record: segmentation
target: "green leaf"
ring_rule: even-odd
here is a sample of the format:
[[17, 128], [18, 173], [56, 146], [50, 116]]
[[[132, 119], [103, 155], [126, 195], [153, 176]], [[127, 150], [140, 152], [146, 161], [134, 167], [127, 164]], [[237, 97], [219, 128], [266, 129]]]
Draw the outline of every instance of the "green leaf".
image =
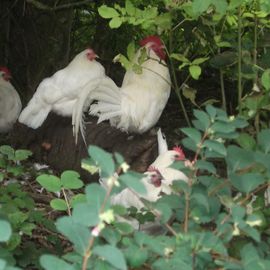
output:
[[198, 14], [199, 15], [206, 11], [211, 3], [211, 0], [203, 0], [205, 1], [198, 0], [194, 0], [192, 4], [192, 7], [194, 14]]
[[121, 236], [120, 233], [112, 228], [108, 227], [106, 227], [102, 230], [101, 235], [109, 244], [116, 246], [115, 245], [121, 240]]
[[237, 175], [233, 173], [229, 175], [229, 176], [233, 186], [239, 190], [241, 192], [249, 193], [265, 182], [267, 182], [266, 181], [262, 175], [258, 173], [248, 173], [241, 175]]
[[183, 138], [185, 139], [181, 139], [183, 140], [181, 141], [184, 147], [188, 149], [193, 151], [194, 152], [198, 151], [197, 150], [197, 147], [193, 140], [189, 138]]
[[117, 248], [113, 246], [109, 245], [104, 245], [102, 246], [101, 245], [94, 247], [93, 252], [93, 254], [94, 254], [101, 257], [104, 261], [105, 260], [113, 266], [118, 269], [122, 270], [126, 270], [127, 268], [126, 262], [122, 252]]
[[0, 220], [0, 242], [6, 242], [10, 239], [12, 232], [11, 226], [10, 225], [8, 221], [1, 219]]
[[105, 198], [106, 194], [106, 193], [105, 189], [98, 184], [97, 183], [93, 183], [93, 184], [88, 185], [85, 190], [87, 201], [88, 203], [92, 204], [97, 208], [99, 209], [103, 202]]
[[219, 132], [222, 133], [226, 133], [224, 134], [230, 133], [235, 131], [235, 129], [234, 125], [233, 125], [229, 123], [217, 121], [211, 126], [211, 130], [217, 133]]
[[210, 208], [207, 195], [200, 192], [193, 192], [191, 196], [191, 200], [194, 201], [195, 201], [195, 205], [202, 206], [206, 209], [207, 212], [211, 211], [210, 210]]
[[114, 225], [115, 228], [123, 234], [129, 234], [133, 232], [134, 230], [134, 228], [129, 224], [125, 222], [115, 222]]
[[131, 1], [127, 0], [126, 0], [125, 4], [125, 8], [128, 15], [132, 16], [135, 15], [136, 9], [132, 3]]
[[182, 128], [181, 131], [194, 141], [195, 145], [196, 144], [200, 143], [201, 139], [201, 134], [197, 129], [193, 128]]
[[265, 153], [269, 153], [270, 151], [270, 129], [264, 129], [266, 130], [262, 130], [258, 135], [258, 143], [260, 147], [264, 152]]
[[98, 166], [97, 166], [93, 160], [94, 159], [88, 158], [86, 159], [82, 159], [81, 164], [82, 169], [87, 170], [89, 172], [91, 173], [89, 174], [94, 174], [98, 172], [99, 170]]
[[212, 5], [213, 3], [215, 7], [217, 12], [223, 15], [224, 14], [225, 14], [227, 10], [228, 4], [226, 0], [212, 0]]
[[229, 4], [228, 10], [232, 10], [236, 8], [237, 8], [242, 5], [242, 2], [243, 4], [245, 0], [231, 0]]
[[209, 59], [209, 57], [205, 57], [201, 58], [197, 58], [194, 60], [193, 60], [191, 64], [194, 65], [199, 65], [203, 63]]
[[136, 51], [135, 47], [135, 43], [133, 42], [129, 43], [129, 44], [127, 48], [127, 53], [128, 59], [132, 61], [134, 58]]
[[111, 18], [118, 17], [119, 15], [119, 13], [113, 8], [109, 7], [105, 5], [103, 5], [98, 8], [98, 11], [101, 17], [106, 18], [106, 19]]
[[217, 109], [213, 106], [209, 104], [209, 105], [206, 106], [206, 110], [209, 115], [211, 119], [211, 121], [215, 121], [214, 120], [217, 114]]
[[234, 222], [236, 223], [240, 223], [244, 218], [246, 214], [246, 209], [244, 207], [237, 205], [233, 205], [235, 206], [231, 207], [231, 211], [233, 219]]
[[[254, 228], [249, 226], [246, 226], [240, 229], [244, 232], [244, 233], [252, 238], [259, 243], [261, 240], [260, 234], [257, 229]], [[270, 268], [263, 268], [265, 270]], [[257, 269], [259, 268], [254, 268]], [[254, 269], [253, 267], [252, 269]]]
[[194, 115], [199, 121], [200, 122], [202, 127], [204, 131], [208, 128], [209, 128], [210, 123], [210, 119], [208, 115], [208, 114], [203, 111], [199, 110], [194, 110]]
[[270, 69], [266, 69], [263, 73], [261, 79], [262, 84], [267, 91], [269, 91], [270, 89]]
[[80, 194], [77, 194], [73, 196], [72, 197], [70, 201], [70, 204], [72, 208], [77, 204], [81, 203], [85, 203], [86, 201], [86, 195], [84, 194], [78, 193]]
[[138, 268], [142, 266], [146, 261], [148, 257], [148, 253], [147, 249], [142, 249], [137, 246], [138, 245], [131, 244], [125, 251], [125, 257], [126, 257], [129, 264], [132, 268]]
[[26, 221], [29, 216], [29, 213], [25, 213], [20, 211], [15, 211], [17, 212], [13, 212], [9, 214], [8, 213], [8, 217], [11, 224], [16, 226], [20, 225], [25, 221]]
[[90, 147], [89, 145], [88, 151], [90, 155], [101, 169], [101, 177], [103, 177], [103, 174], [108, 177], [114, 174], [115, 166], [113, 159], [112, 154], [111, 154], [96, 146], [91, 145]]
[[169, 205], [165, 203], [159, 202], [157, 203], [155, 208], [161, 213], [160, 222], [162, 223], [166, 223], [170, 218], [172, 214], [172, 211]]
[[252, 164], [254, 163], [254, 155], [253, 151], [246, 150], [234, 145], [230, 145], [227, 149], [227, 154], [226, 161], [228, 165], [228, 169], [234, 172], [241, 169], [248, 167]]
[[47, 270], [75, 270], [75, 268], [74, 267], [63, 260], [56, 257], [57, 256], [49, 255], [42, 255], [40, 258], [40, 263], [43, 268]]
[[14, 155], [15, 151], [14, 150], [11, 146], [7, 145], [4, 145], [0, 146], [0, 153], [4, 154], [5, 156], [6, 154], [9, 160], [14, 160]]
[[84, 256], [89, 244], [89, 241], [92, 236], [88, 227], [81, 224], [75, 222], [72, 217], [69, 217], [65, 216], [67, 217], [62, 217], [57, 220], [56, 225], [57, 230], [67, 237], [74, 245], [74, 246], [76, 250], [80, 255]]
[[61, 175], [61, 182], [63, 187], [67, 189], [78, 189], [80, 188], [85, 184], [79, 179], [80, 175], [76, 171], [68, 170], [66, 171], [64, 171]]
[[140, 180], [144, 177], [143, 176], [142, 174], [130, 171], [125, 174], [120, 175], [119, 180], [123, 183], [128, 187], [141, 194], [145, 194], [146, 192], [145, 186], [143, 184]]
[[120, 27], [123, 21], [122, 18], [118, 17], [115, 17], [111, 19], [109, 23], [110, 28], [115, 29]]
[[198, 80], [200, 75], [201, 75], [201, 67], [197, 65], [193, 65], [189, 66], [189, 71], [192, 77], [196, 80]]
[[183, 96], [188, 99], [195, 105], [197, 106], [195, 99], [196, 99], [197, 90], [188, 86], [189, 85], [184, 85], [182, 89]]
[[1, 172], [0, 173], [0, 181], [1, 183], [4, 179], [5, 177], [5, 174]]
[[198, 160], [196, 163], [196, 167], [200, 170], [204, 170], [214, 174], [216, 174], [216, 170], [215, 166], [211, 163], [207, 161], [203, 160]]
[[50, 201], [50, 205], [53, 209], [61, 211], [65, 211], [67, 210], [67, 206], [65, 201], [62, 199], [54, 199]]
[[15, 160], [18, 161], [26, 160], [28, 157], [32, 155], [32, 152], [28, 150], [16, 150], [15, 153]]
[[211, 66], [218, 69], [222, 69], [226, 67], [229, 67], [236, 64], [237, 62], [237, 53], [235, 52], [229, 51], [225, 51], [213, 57], [209, 62]]
[[155, 22], [155, 24], [163, 30], [167, 30], [171, 29], [172, 25], [172, 16], [170, 12], [165, 13], [161, 14], [160, 15], [156, 17]]
[[184, 55], [180, 54], [173, 53], [169, 56], [172, 58], [181, 62], [187, 63], [191, 63], [190, 62]]
[[243, 262], [244, 270], [266, 270], [265, 268], [262, 268], [262, 266], [260, 262], [261, 261], [258, 254], [257, 249], [252, 245], [254, 244], [250, 243], [246, 245], [240, 250], [242, 260]]
[[227, 152], [225, 147], [224, 144], [221, 143], [217, 141], [209, 140], [205, 140], [203, 144], [203, 147], [207, 147], [210, 152], [214, 151], [215, 152], [223, 156], [226, 156]]
[[78, 223], [89, 227], [90, 226], [95, 226], [100, 222], [99, 213], [99, 209], [96, 208], [95, 205], [88, 203], [80, 203], [76, 205], [75, 205], [73, 209], [73, 217], [74, 221]]
[[32, 232], [36, 227], [36, 225], [32, 223], [26, 222], [22, 224], [21, 228], [21, 232], [29, 236], [32, 236]]
[[39, 176], [36, 179], [38, 183], [48, 191], [51, 192], [59, 192], [61, 189], [61, 182], [59, 178], [53, 175], [44, 174]]
[[256, 142], [254, 138], [247, 133], [241, 133], [236, 140], [239, 145], [243, 148], [247, 150], [254, 150], [256, 146]]

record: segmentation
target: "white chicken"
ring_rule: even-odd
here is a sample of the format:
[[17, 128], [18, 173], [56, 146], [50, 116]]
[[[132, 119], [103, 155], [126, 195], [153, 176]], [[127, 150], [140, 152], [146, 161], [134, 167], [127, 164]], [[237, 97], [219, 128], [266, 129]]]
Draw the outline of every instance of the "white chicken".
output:
[[3, 133], [8, 132], [16, 121], [20, 113], [22, 106], [20, 98], [17, 92], [10, 82], [9, 81], [11, 77], [11, 74], [7, 67], [0, 67], [0, 132]]
[[[160, 128], [157, 134], [158, 139], [159, 155], [155, 161], [149, 166], [148, 170], [144, 174], [146, 175], [140, 180], [145, 187], [146, 193], [144, 194], [140, 194], [128, 188], [123, 189], [120, 193], [116, 194], [111, 197], [111, 204], [114, 205], [116, 204], [121, 205], [127, 208], [134, 207], [139, 210], [145, 207], [142, 198], [150, 202], [155, 202], [164, 194], [171, 194], [172, 192], [171, 186], [174, 180], [178, 180], [187, 182], [188, 180], [187, 176], [183, 172], [169, 167], [174, 161], [179, 160], [185, 160], [185, 155], [180, 147], [176, 147], [172, 150], [167, 150], [167, 144], [166, 140], [162, 135]], [[139, 229], [139, 224], [137, 220], [131, 219], [124, 219], [118, 218], [118, 220], [125, 221], [131, 224], [135, 229]], [[101, 180], [101, 185], [107, 189], [106, 182]]]
[[138, 74], [131, 70], [127, 71], [125, 74], [122, 85], [120, 88], [108, 77], [104, 78], [95, 91], [91, 92], [90, 96], [98, 102], [90, 107], [90, 114], [98, 116], [98, 123], [106, 120], [110, 120], [111, 125], [127, 132], [143, 133], [155, 125], [159, 118], [166, 104], [170, 94], [171, 83], [169, 71], [165, 61], [165, 55], [164, 46], [161, 40], [158, 36], [148, 36], [140, 42], [141, 47], [136, 54], [135, 59], [136, 64], [144, 48], [147, 53], [147, 59], [142, 65], [142, 73]]
[[[82, 115], [83, 108], [86, 98], [88, 95], [88, 83], [96, 82], [94, 89], [99, 82], [105, 75], [105, 71], [103, 66], [95, 60], [97, 56], [93, 50], [88, 48], [76, 55], [67, 67], [58, 71], [52, 76], [43, 80], [39, 85], [34, 95], [26, 107], [22, 112], [19, 118], [20, 122], [34, 129], [40, 127], [47, 117], [50, 111], [52, 111], [63, 116], [72, 116], [72, 123], [74, 124], [76, 120], [75, 119], [79, 117], [82, 121]], [[82, 124], [81, 126], [81, 132], [82, 130]]]

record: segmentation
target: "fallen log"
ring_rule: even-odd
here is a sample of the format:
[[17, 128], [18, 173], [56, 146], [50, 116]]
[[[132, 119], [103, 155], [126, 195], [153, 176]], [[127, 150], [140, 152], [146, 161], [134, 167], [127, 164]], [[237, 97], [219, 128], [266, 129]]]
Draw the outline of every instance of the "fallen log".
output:
[[[41, 127], [35, 130], [28, 127], [20, 123], [16, 123], [10, 135], [11, 145], [17, 149], [30, 149], [33, 153], [33, 159], [38, 162], [48, 164], [50, 167], [59, 172], [70, 169], [78, 171], [83, 179], [86, 180], [90, 178], [90, 174], [81, 168], [81, 159], [88, 157], [87, 149], [80, 135], [76, 146], [72, 131], [71, 118], [59, 116], [51, 112]], [[156, 131], [152, 130], [141, 135], [135, 134], [127, 134], [113, 127], [107, 122], [96, 124], [96, 118], [91, 118], [87, 119], [85, 139], [88, 145], [96, 145], [109, 152], [118, 152], [123, 155], [126, 161], [130, 165], [133, 170], [140, 172], [144, 172], [155, 159], [157, 155], [157, 146]]]

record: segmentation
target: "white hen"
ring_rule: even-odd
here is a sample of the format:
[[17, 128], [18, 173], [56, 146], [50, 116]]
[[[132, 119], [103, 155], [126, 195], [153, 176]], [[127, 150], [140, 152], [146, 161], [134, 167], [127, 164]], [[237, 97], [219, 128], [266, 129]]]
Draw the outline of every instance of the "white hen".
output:
[[88, 89], [87, 85], [93, 81], [97, 85], [100, 79], [105, 76], [105, 71], [103, 66], [95, 60], [96, 56], [95, 52], [89, 48], [80, 53], [71, 61], [67, 67], [58, 71], [52, 76], [43, 80], [39, 85], [34, 95], [26, 107], [22, 112], [19, 118], [20, 122], [34, 129], [40, 127], [47, 117], [50, 111], [54, 111], [58, 114], [65, 116], [72, 116], [72, 123], [74, 123], [78, 117], [82, 120], [82, 114], [84, 103], [88, 94]]
[[140, 41], [141, 48], [137, 53], [135, 57], [135, 62], [137, 62], [141, 54], [143, 48], [145, 48], [147, 53], [147, 59], [142, 65], [142, 73], [138, 74], [131, 70], [127, 71], [124, 77], [122, 85], [119, 89], [109, 77], [105, 77], [96, 90], [91, 93], [91, 97], [98, 102], [90, 107], [90, 114], [99, 116], [98, 123], [106, 120], [110, 120], [111, 125], [115, 126], [123, 131], [141, 133], [145, 132], [155, 125], [159, 118], [166, 104], [170, 94], [171, 82], [168, 68], [165, 63], [165, 56], [164, 45], [158, 36], [150, 36]]
[[16, 121], [20, 113], [22, 106], [20, 98], [17, 92], [10, 82], [8, 81], [11, 77], [10, 71], [5, 67], [0, 67], [0, 131], [1, 133], [8, 132]]

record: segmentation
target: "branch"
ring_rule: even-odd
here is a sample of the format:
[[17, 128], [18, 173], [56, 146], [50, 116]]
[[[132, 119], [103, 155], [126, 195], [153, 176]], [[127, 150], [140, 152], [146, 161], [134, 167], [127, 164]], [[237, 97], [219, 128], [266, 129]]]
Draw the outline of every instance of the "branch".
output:
[[64, 9], [67, 9], [72, 7], [81, 6], [92, 2], [91, 0], [87, 0], [76, 2], [71, 3], [62, 5], [61, 6], [51, 7], [40, 2], [36, 0], [26, 0], [27, 3], [30, 4], [34, 5], [37, 8], [41, 10], [48, 11], [56, 11]]

